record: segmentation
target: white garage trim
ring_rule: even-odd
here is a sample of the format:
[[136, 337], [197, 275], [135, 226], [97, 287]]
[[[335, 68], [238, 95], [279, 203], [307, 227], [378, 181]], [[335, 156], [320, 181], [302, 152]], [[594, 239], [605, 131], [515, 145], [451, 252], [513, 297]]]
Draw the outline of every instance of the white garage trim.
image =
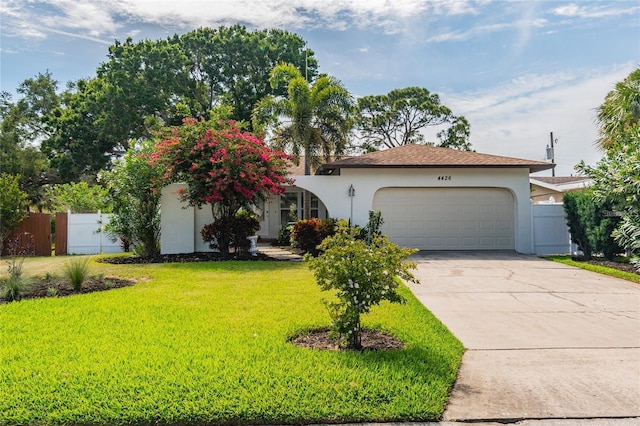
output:
[[373, 202], [373, 209], [381, 211], [385, 222], [382, 229], [395, 244], [427, 250], [513, 250], [515, 246], [515, 203], [513, 194], [509, 190], [502, 188], [472, 188], [464, 187], [430, 188], [387, 187], [376, 191]]

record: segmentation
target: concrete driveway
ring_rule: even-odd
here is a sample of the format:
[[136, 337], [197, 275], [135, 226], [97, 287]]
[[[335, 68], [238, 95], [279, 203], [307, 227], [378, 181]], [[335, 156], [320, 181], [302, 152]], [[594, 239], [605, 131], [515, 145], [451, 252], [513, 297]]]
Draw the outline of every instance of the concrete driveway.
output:
[[640, 415], [640, 285], [529, 256], [506, 252], [421, 252], [412, 258], [418, 265], [417, 276], [422, 284], [409, 285], [415, 295], [461, 340], [467, 350], [464, 356], [460, 373], [444, 416], [444, 421], [500, 421], [528, 419], [606, 419], [625, 418], [634, 423]]

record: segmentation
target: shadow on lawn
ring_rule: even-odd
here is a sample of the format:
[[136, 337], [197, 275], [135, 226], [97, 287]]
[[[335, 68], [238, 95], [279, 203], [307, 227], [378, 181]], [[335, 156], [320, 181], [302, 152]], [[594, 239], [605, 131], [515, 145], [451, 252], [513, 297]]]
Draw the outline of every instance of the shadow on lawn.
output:
[[416, 385], [425, 390], [423, 394], [416, 395], [415, 403], [432, 409], [426, 408], [427, 413], [414, 413], [419, 417], [413, 418], [385, 419], [385, 421], [432, 420], [438, 420], [441, 416], [456, 378], [461, 357], [447, 357], [439, 351], [431, 348], [417, 347], [412, 347], [399, 351], [372, 351], [345, 353], [338, 358], [340, 363], [350, 369], [362, 369], [374, 371], [391, 371], [391, 380], [387, 379], [387, 385], [380, 387], [374, 387], [374, 392], [363, 392], [356, 387], [350, 396], [355, 403], [383, 405], [395, 403], [393, 399], [398, 392], [394, 388], [405, 389]]

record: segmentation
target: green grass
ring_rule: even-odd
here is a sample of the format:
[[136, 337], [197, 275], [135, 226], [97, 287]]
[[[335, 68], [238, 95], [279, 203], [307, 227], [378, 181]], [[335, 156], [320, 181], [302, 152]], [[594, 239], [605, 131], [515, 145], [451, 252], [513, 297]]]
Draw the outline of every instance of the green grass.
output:
[[89, 264], [90, 258], [82, 257], [74, 258], [69, 261], [65, 264], [64, 270], [64, 274], [67, 278], [75, 291], [80, 291], [84, 282], [88, 278], [89, 272]]
[[610, 276], [634, 282], [640, 284], [640, 275], [634, 273], [623, 271], [613, 268], [581, 262], [575, 261], [571, 259], [571, 256], [565, 255], [561, 256], [557, 255], [555, 256], [544, 256], [545, 259], [568, 265]]
[[260, 424], [432, 420], [440, 418], [457, 373], [463, 349], [458, 340], [413, 297], [407, 288], [401, 290], [409, 302], [404, 306], [385, 303], [363, 318], [366, 326], [382, 328], [403, 340], [407, 348], [401, 351], [337, 352], [300, 348], [286, 342], [288, 337], [303, 329], [326, 326], [331, 322], [320, 299], [324, 298], [304, 264], [281, 262], [215, 262], [207, 263], [148, 265], [107, 265], [92, 263], [92, 271], [141, 279], [135, 287], [61, 298], [29, 300], [0, 306], [0, 424]]

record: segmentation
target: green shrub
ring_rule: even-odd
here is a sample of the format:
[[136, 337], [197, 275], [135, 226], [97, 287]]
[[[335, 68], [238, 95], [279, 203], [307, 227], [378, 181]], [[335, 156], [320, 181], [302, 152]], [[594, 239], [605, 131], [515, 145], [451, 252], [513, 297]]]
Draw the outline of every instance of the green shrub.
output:
[[564, 194], [564, 208], [572, 240], [583, 253], [585, 258], [589, 259], [596, 253], [602, 253], [607, 259], [611, 259], [622, 250], [613, 238], [612, 234], [620, 220], [616, 215], [610, 203], [596, 200], [591, 190], [587, 189]]
[[237, 254], [249, 248], [250, 243], [246, 238], [253, 235], [260, 229], [260, 223], [256, 216], [252, 213], [245, 210], [239, 210], [231, 220], [224, 217], [215, 219], [213, 223], [204, 226], [201, 231], [201, 235], [204, 242], [209, 243], [210, 248], [219, 250], [225, 253], [229, 248], [220, 247], [219, 242], [225, 241], [229, 243], [230, 247], [234, 247]]
[[399, 282], [398, 277], [413, 282], [418, 282], [409, 270], [417, 266], [411, 262], [405, 262], [406, 258], [418, 250], [399, 247], [383, 236], [373, 235], [370, 245], [356, 237], [357, 233], [353, 230], [339, 232], [323, 241], [319, 248], [323, 253], [315, 258], [308, 253], [305, 258], [318, 284], [323, 291], [335, 290], [338, 302], [324, 301], [332, 318], [332, 329], [340, 338], [343, 345], [350, 349], [361, 349], [361, 325], [360, 316], [369, 312], [371, 308], [384, 300], [394, 303], [404, 303], [404, 297], [398, 293]]
[[366, 242], [370, 244], [375, 236], [382, 235], [380, 229], [384, 221], [382, 215], [380, 211], [372, 211], [368, 211], [369, 217], [367, 225], [361, 229], [360, 234], [360, 239], [362, 239]]
[[246, 210], [239, 210], [235, 216], [235, 220], [233, 224], [233, 237], [232, 244], [236, 249], [236, 253], [239, 249], [242, 252], [246, 252], [250, 245], [250, 241], [246, 238], [255, 235], [260, 228], [260, 223], [256, 215]]
[[21, 247], [21, 240], [20, 236], [16, 236], [8, 241], [9, 258], [7, 261], [7, 270], [10, 276], [0, 283], [0, 298], [9, 301], [15, 301], [20, 300], [22, 292], [27, 288], [29, 283], [23, 276], [23, 266], [26, 255], [29, 251], [28, 247]]
[[21, 276], [11, 274], [7, 279], [3, 280], [1, 287], [1, 291], [0, 295], [2, 299], [9, 301], [16, 301], [20, 300], [22, 294], [28, 286], [28, 281]]
[[66, 277], [73, 288], [77, 292], [81, 290], [83, 284], [89, 275], [89, 258], [76, 258], [66, 263], [64, 268], [64, 272]]
[[336, 223], [336, 219], [322, 219], [312, 218], [298, 221], [293, 225], [292, 236], [292, 245], [311, 255], [316, 256], [319, 252], [318, 247], [323, 240], [328, 237], [335, 234]]
[[630, 261], [640, 272], [640, 225], [640, 214], [627, 214], [621, 221], [620, 225], [613, 233], [615, 240], [626, 247], [626, 249], [633, 255]]
[[277, 238], [273, 245], [280, 246], [291, 246], [291, 239], [293, 227], [294, 226], [286, 224], [282, 225], [278, 231]]

